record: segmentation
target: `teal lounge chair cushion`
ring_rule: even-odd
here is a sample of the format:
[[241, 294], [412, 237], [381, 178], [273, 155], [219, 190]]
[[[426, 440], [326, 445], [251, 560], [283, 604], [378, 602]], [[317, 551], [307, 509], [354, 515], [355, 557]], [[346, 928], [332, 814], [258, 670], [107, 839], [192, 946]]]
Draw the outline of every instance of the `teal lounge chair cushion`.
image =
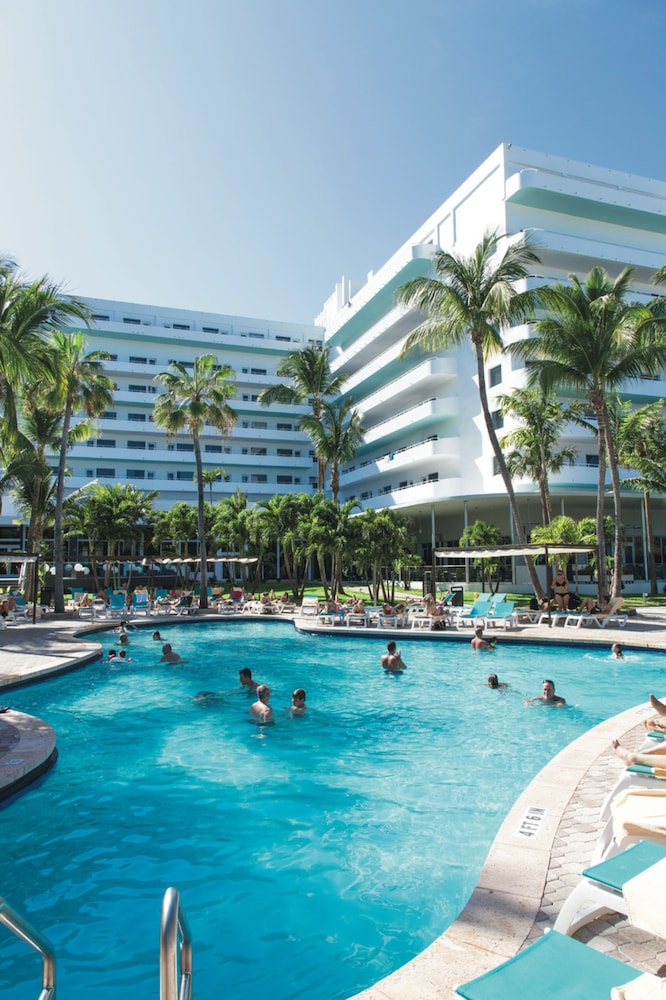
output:
[[516, 956], [481, 976], [457, 988], [456, 993], [467, 1000], [523, 1000], [540, 997], [550, 1000], [609, 1000], [612, 988], [625, 984], [640, 975], [638, 971], [619, 961], [564, 935], [551, 931]]
[[627, 881], [666, 858], [666, 848], [662, 845], [647, 841], [640, 841], [616, 855], [583, 871], [585, 877], [620, 892]]

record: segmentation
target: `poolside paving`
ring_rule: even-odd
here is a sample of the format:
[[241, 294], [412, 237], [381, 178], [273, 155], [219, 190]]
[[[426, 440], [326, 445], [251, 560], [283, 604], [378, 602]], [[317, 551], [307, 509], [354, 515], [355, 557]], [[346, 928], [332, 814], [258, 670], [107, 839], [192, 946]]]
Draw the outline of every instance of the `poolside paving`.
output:
[[[515, 954], [552, 925], [567, 894], [589, 862], [601, 828], [598, 816], [601, 803], [624, 765], [608, 750], [615, 736], [632, 749], [642, 741], [642, 719], [649, 710], [645, 704], [629, 710], [597, 726], [564, 749], [531, 782], [514, 804], [496, 837], [471, 898], [455, 922], [429, 948], [399, 970], [356, 996], [355, 1000], [454, 1000], [456, 985], [485, 971]], [[0, 696], [10, 704], [12, 688], [82, 664], [101, 655], [102, 646], [75, 615], [48, 616], [36, 624], [19, 624], [0, 630]], [[528, 626], [501, 634], [513, 642], [586, 642], [608, 646], [618, 640], [623, 646], [666, 650], [666, 609], [640, 608], [624, 629], [571, 629]], [[615, 914], [587, 925], [575, 937], [642, 970], [666, 976], [666, 942], [632, 927], [624, 917]], [[53, 750], [55, 735], [47, 723], [11, 710], [0, 716], [0, 794], [13, 774], [6, 763], [19, 761], [24, 772], [36, 744], [41, 748], [34, 760]], [[460, 637], [445, 632], [428, 636], [441, 642]], [[161, 621], [153, 617], [142, 624], [152, 628]]]

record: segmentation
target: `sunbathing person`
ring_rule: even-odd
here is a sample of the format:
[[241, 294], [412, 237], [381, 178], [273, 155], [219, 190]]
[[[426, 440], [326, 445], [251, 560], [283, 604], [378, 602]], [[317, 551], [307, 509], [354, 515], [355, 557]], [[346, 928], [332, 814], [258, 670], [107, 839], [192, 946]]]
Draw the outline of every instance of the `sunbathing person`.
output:
[[[611, 746], [615, 754], [628, 766], [635, 764], [641, 764], [653, 767], [660, 767], [659, 759], [663, 757], [666, 753], [666, 743], [659, 743], [652, 748], [638, 752], [632, 752], [621, 746], [618, 740], [613, 740]], [[660, 765], [666, 767], [666, 761]]]
[[657, 714], [654, 718], [644, 720], [644, 726], [649, 731], [654, 730], [658, 732], [662, 732], [666, 731], [666, 705], [652, 694], [650, 694], [650, 704]]

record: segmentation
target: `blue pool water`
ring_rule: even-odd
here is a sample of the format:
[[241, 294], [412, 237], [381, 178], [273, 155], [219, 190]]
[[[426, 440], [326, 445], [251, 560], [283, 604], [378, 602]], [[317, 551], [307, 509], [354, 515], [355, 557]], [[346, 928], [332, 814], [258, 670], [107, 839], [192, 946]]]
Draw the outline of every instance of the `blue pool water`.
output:
[[[495, 653], [474, 653], [467, 643], [401, 642], [408, 672], [386, 677], [378, 664], [386, 639], [304, 636], [278, 623], [227, 622], [161, 629], [188, 663], [176, 666], [157, 663], [161, 650], [148, 631], [131, 632], [131, 664], [99, 662], [74, 673], [11, 692], [11, 706], [47, 719], [56, 728], [60, 756], [57, 766], [35, 786], [0, 806], [3, 840], [0, 893], [51, 940], [58, 955], [58, 993], [73, 999], [158, 996], [158, 935], [161, 900], [167, 885], [177, 886], [194, 936], [195, 992], [201, 997], [343, 1000], [392, 971], [428, 945], [455, 918], [473, 888], [495, 832], [521, 788], [561, 747], [596, 723], [661, 691], [664, 656], [635, 651], [619, 662], [603, 650], [520, 647], [501, 636]], [[40, 968], [36, 954], [0, 928], [0, 989], [4, 1000], [36, 995]], [[240, 666], [250, 666], [256, 678], [271, 684], [276, 723], [261, 728], [248, 719], [249, 695], [235, 689]], [[569, 705], [563, 710], [524, 706], [524, 697], [539, 694], [543, 677], [553, 677]], [[306, 687], [309, 712], [294, 720], [287, 711], [293, 689]], [[193, 700], [201, 689], [232, 692], [218, 702]], [[483, 685], [491, 669], [511, 687], [494, 692]]]

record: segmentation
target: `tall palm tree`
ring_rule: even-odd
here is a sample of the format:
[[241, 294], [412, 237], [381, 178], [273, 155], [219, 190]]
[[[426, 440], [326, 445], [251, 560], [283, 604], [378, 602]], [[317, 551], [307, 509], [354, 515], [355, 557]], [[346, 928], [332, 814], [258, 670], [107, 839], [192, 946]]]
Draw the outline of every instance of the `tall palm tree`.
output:
[[[316, 421], [321, 418], [324, 402], [340, 394], [348, 377], [343, 374], [332, 376], [330, 364], [330, 348], [309, 347], [287, 356], [277, 369], [277, 376], [291, 380], [288, 385], [283, 383], [265, 389], [257, 398], [260, 405], [269, 406], [275, 403], [297, 404], [310, 403], [313, 417]], [[318, 457], [318, 491], [323, 491], [326, 474], [326, 467], [323, 457]]]
[[508, 395], [501, 395], [496, 398], [504, 414], [519, 418], [521, 425], [501, 438], [500, 445], [505, 452], [508, 469], [511, 475], [530, 479], [538, 484], [542, 509], [542, 524], [547, 525], [553, 519], [549, 485], [549, 473], [559, 472], [566, 463], [573, 464], [577, 455], [576, 449], [569, 447], [557, 448], [565, 425], [570, 422], [583, 422], [584, 408], [582, 404], [575, 403], [567, 408], [558, 402], [554, 393], [546, 395], [538, 388], [521, 388]]
[[90, 431], [90, 426], [83, 422], [72, 428], [72, 418], [82, 411], [88, 420], [98, 416], [113, 403], [114, 382], [103, 373], [103, 363], [109, 356], [103, 351], [85, 352], [86, 342], [83, 332], [66, 333], [57, 329], [52, 333], [51, 342], [54, 361], [54, 382], [48, 395], [48, 400], [51, 410], [61, 413], [61, 432], [57, 480], [54, 531], [54, 564], [56, 571], [54, 582], [54, 607], [56, 612], [64, 612], [63, 507], [64, 503], [67, 453], [72, 444]]
[[[526, 542], [526, 535], [508, 467], [498, 440], [489, 405], [484, 363], [494, 354], [504, 350], [502, 330], [531, 317], [534, 303], [534, 292], [518, 290], [518, 286], [526, 280], [533, 265], [540, 263], [536, 251], [525, 235], [511, 242], [499, 257], [501, 238], [496, 232], [487, 232], [472, 254], [467, 257], [440, 250], [435, 252], [433, 263], [436, 276], [416, 278], [397, 290], [397, 300], [404, 305], [424, 312], [427, 318], [407, 338], [401, 352], [402, 359], [416, 351], [436, 353], [469, 341], [475, 354], [480, 402], [487, 433], [510, 504], [517, 542], [523, 546]], [[542, 597], [541, 586], [531, 559], [525, 558], [526, 563], [535, 592]]]
[[663, 414], [663, 399], [634, 410], [630, 402], [618, 399], [610, 409], [619, 460], [625, 468], [635, 470], [635, 475], [622, 479], [622, 486], [642, 492], [648, 551], [648, 573], [651, 594], [657, 594], [656, 561], [656, 550], [652, 524], [652, 493], [666, 494], [666, 469], [663, 462], [666, 451], [666, 431]]
[[626, 301], [634, 269], [626, 268], [614, 281], [602, 267], [595, 267], [583, 282], [575, 275], [570, 276], [571, 285], [556, 284], [539, 289], [539, 299], [547, 314], [535, 323], [537, 336], [514, 346], [517, 352], [527, 359], [530, 385], [539, 382], [545, 393], [555, 389], [582, 394], [591, 406], [597, 420], [599, 448], [599, 467], [597, 500], [598, 578], [600, 594], [608, 593], [603, 522], [606, 470], [610, 471], [615, 517], [614, 568], [611, 594], [619, 597], [621, 590], [622, 518], [620, 483], [617, 454], [610, 425], [608, 397], [628, 379], [656, 375], [666, 359], [666, 340], [662, 326], [651, 308]]
[[0, 262], [0, 402], [3, 418], [2, 427], [3, 441], [15, 439], [18, 429], [18, 401], [25, 383], [49, 378], [50, 374], [49, 354], [47, 346], [49, 332], [73, 320], [88, 322], [89, 309], [79, 300], [66, 296], [62, 286], [53, 282], [46, 276], [31, 282], [21, 277], [13, 261], [2, 258]]
[[167, 372], [160, 373], [155, 377], [166, 387], [166, 392], [156, 398], [153, 414], [155, 423], [164, 429], [169, 437], [185, 431], [193, 438], [196, 472], [198, 517], [198, 536], [200, 567], [200, 607], [207, 609], [207, 557], [204, 500], [204, 481], [200, 435], [206, 423], [218, 428], [223, 434], [229, 434], [237, 419], [237, 415], [227, 401], [235, 395], [234, 372], [228, 365], [219, 366], [214, 355], [196, 357], [191, 374], [185, 366], [172, 361]]
[[331, 470], [330, 479], [331, 492], [334, 503], [338, 502], [340, 479], [340, 466], [351, 460], [357, 452], [363, 438], [364, 432], [358, 413], [353, 407], [351, 399], [347, 398], [332, 402], [323, 402], [319, 417], [309, 416], [302, 418], [301, 425], [313, 442], [317, 455], [325, 470], [330, 465]]

